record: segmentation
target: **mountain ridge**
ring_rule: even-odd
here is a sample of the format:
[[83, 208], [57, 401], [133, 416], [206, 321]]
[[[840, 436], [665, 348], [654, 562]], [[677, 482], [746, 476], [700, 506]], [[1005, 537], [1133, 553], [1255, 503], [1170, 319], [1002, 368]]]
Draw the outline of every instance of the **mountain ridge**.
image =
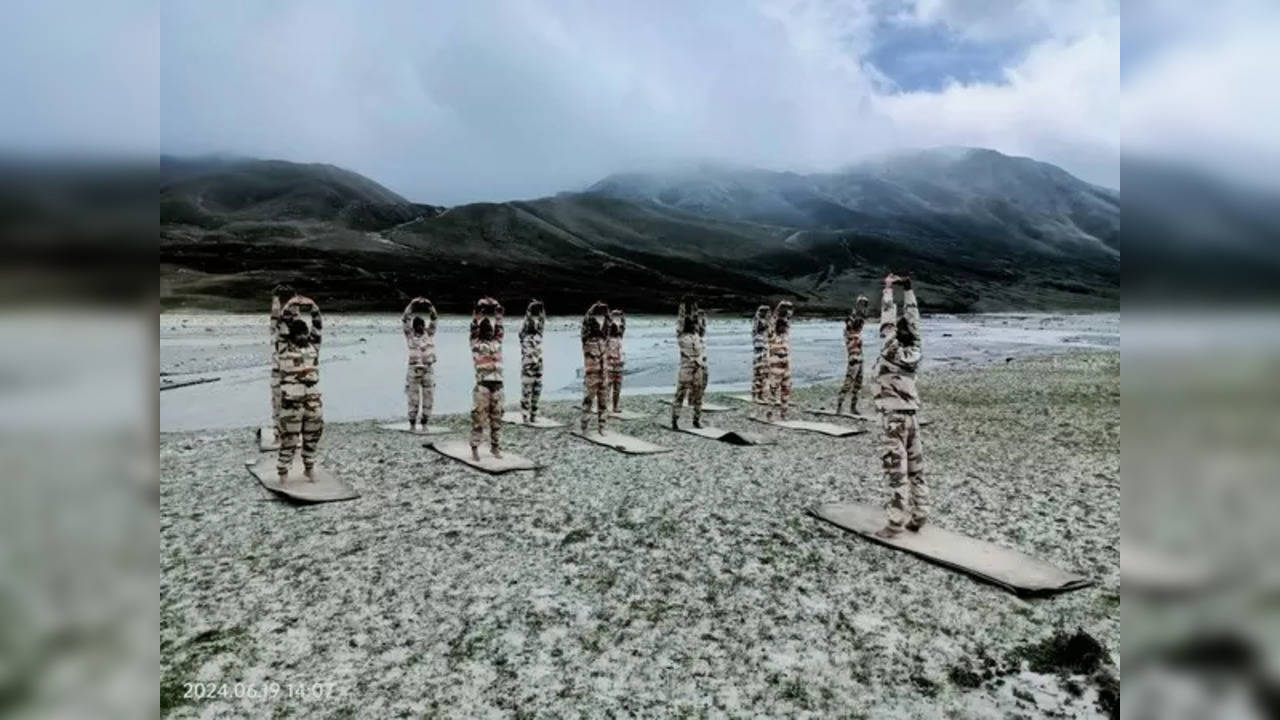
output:
[[329, 298], [325, 306], [346, 309], [393, 309], [401, 299], [426, 291], [463, 311], [477, 294], [498, 293], [510, 301], [535, 296], [574, 309], [602, 296], [636, 310], [666, 310], [684, 293], [697, 294], [707, 305], [740, 311], [765, 300], [790, 299], [814, 311], [839, 311], [859, 293], [874, 293], [878, 276], [889, 270], [914, 272], [927, 310], [1117, 308], [1119, 295], [1119, 194], [1085, 183], [1050, 165], [970, 149], [922, 152], [832, 173], [810, 175], [703, 164], [696, 174], [625, 173], [610, 175], [586, 189], [537, 199], [443, 207], [411, 202], [369, 179], [338, 167], [249, 159], [162, 159], [160, 200], [162, 307], [256, 308], [269, 285], [287, 279]]

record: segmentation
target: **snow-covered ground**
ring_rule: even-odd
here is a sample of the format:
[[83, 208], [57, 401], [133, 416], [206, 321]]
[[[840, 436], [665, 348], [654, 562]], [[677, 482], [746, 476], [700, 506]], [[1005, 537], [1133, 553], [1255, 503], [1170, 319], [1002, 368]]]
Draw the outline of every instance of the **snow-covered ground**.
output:
[[[167, 313], [160, 317], [159, 370], [175, 380], [216, 375], [221, 381], [161, 392], [159, 400], [161, 429], [167, 431], [243, 427], [261, 424], [269, 417], [268, 360], [270, 349], [266, 316]], [[328, 315], [322, 357], [322, 384], [327, 422], [341, 422], [398, 417], [404, 413], [403, 381], [406, 355], [398, 317], [382, 315]], [[1119, 315], [998, 314], [927, 317], [924, 322], [927, 370], [1002, 360], [1006, 358], [1076, 348], [1119, 348]], [[673, 318], [635, 316], [627, 320], [625, 395], [664, 393], [674, 389], [677, 355]], [[800, 319], [793, 330], [793, 375], [797, 387], [842, 377], [845, 362], [841, 321]], [[466, 336], [467, 318], [443, 317], [437, 335], [436, 412], [455, 413], [469, 409], [473, 375]], [[737, 391], [749, 388], [751, 361], [750, 321], [745, 318], [711, 319], [707, 341], [711, 391]], [[550, 401], [580, 398], [582, 390], [579, 318], [550, 318], [545, 341], [544, 398]], [[508, 316], [505, 364], [508, 403], [519, 400], [519, 313]], [[879, 344], [874, 321], [864, 331], [868, 359], [873, 358]]]
[[[664, 430], [657, 397], [631, 398], [629, 405], [654, 417], [625, 425], [625, 432], [674, 448], [668, 454], [633, 458], [577, 439], [564, 432], [506, 427], [506, 448], [547, 463], [540, 472], [488, 477], [424, 449], [421, 438], [380, 430], [374, 422], [330, 423], [321, 444], [321, 461], [363, 493], [354, 501], [298, 509], [273, 499], [244, 472], [243, 460], [258, 457], [247, 429], [210, 429], [160, 434], [161, 706], [165, 716], [378, 717], [1105, 717], [1115, 698], [1119, 647], [1120, 377], [1116, 321], [1089, 317], [930, 318], [930, 364], [920, 383], [930, 420], [923, 439], [938, 525], [1016, 548], [1097, 580], [1097, 586], [1047, 599], [1026, 601], [957, 573], [851, 536], [804, 514], [815, 503], [846, 500], [880, 503], [886, 496], [876, 432], [840, 439], [763, 427], [746, 419], [746, 407], [711, 417], [716, 426], [762, 431], [778, 440], [775, 446], [741, 448]], [[398, 411], [399, 338], [387, 320], [334, 318], [325, 383], [354, 367], [381, 368], [390, 375], [327, 385], [326, 410], [384, 416]], [[188, 415], [185, 424], [249, 424], [263, 400], [262, 332], [206, 319], [215, 338], [169, 331], [180, 319], [163, 317], [170, 366], [240, 334], [247, 379], [161, 393], [171, 412], [197, 396], [211, 405], [245, 387], [240, 415]], [[657, 387], [670, 377], [668, 323], [633, 324], [628, 348], [645, 384]], [[802, 376], [818, 378], [839, 364], [838, 325], [806, 322], [796, 334]], [[714, 326], [713, 364], [721, 374], [745, 365], [744, 321]], [[556, 322], [556, 387], [572, 386], [572, 324]], [[466, 357], [456, 325], [442, 334], [442, 358], [461, 365]], [[188, 682], [226, 683], [229, 698], [186, 698]], [[236, 683], [245, 688], [278, 682], [283, 694], [272, 699], [235, 697]], [[797, 391], [796, 406], [814, 405], [835, 391], [830, 382]], [[315, 683], [326, 693], [291, 698], [285, 689]], [[547, 414], [571, 419], [571, 402], [550, 403]], [[1084, 342], [1112, 348], [1041, 354]], [[440, 418], [457, 434], [466, 431], [464, 416]], [[361, 387], [388, 399], [359, 406]]]

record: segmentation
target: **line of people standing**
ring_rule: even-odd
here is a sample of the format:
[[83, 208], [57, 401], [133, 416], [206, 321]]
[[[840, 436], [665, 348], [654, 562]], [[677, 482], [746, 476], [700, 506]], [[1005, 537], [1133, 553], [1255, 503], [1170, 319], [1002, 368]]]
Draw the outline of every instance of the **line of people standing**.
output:
[[[918, 305], [909, 276], [889, 275], [885, 277], [880, 314], [881, 349], [872, 397], [882, 417], [884, 435], [883, 466], [893, 492], [888, 505], [888, 524], [879, 532], [884, 538], [919, 529], [928, 519], [929, 495], [923, 472], [923, 457], [917, 413], [920, 406], [915, 377], [921, 358]], [[305, 477], [312, 478], [318, 444], [324, 430], [323, 407], [319, 387], [319, 354], [323, 325], [317, 303], [282, 284], [273, 289], [271, 313], [272, 338], [271, 391], [273, 422], [279, 444], [277, 470], [282, 486], [300, 446]], [[469, 335], [475, 378], [469, 438], [473, 459], [480, 460], [479, 448], [488, 433], [490, 455], [500, 459], [503, 416], [503, 306], [487, 295], [474, 304]], [[594, 413], [597, 432], [604, 434], [609, 414], [619, 412], [624, 365], [623, 342], [626, 326], [625, 313], [599, 300], [589, 308], [581, 323], [585, 394], [581, 405], [580, 431], [586, 433]], [[753, 318], [752, 401], [765, 408], [765, 420], [786, 420], [790, 409], [792, 303], [784, 300], [772, 308], [761, 304]], [[409, 356], [405, 385], [410, 430], [425, 429], [433, 409], [435, 350], [438, 311], [428, 299], [416, 296], [405, 308], [401, 320]], [[695, 428], [702, 428], [702, 403], [708, 380], [706, 345], [707, 315], [687, 296], [678, 306], [676, 330], [680, 363], [670, 425], [677, 430], [682, 407], [687, 399]], [[524, 422], [535, 422], [542, 388], [545, 305], [535, 298], [528, 304], [520, 331], [522, 389], [520, 407]], [[846, 374], [835, 403], [838, 416], [847, 397], [855, 414], [863, 375], [862, 334], [869, 302], [860, 296], [845, 322]], [[893, 288], [903, 287], [903, 309], [899, 315]]]

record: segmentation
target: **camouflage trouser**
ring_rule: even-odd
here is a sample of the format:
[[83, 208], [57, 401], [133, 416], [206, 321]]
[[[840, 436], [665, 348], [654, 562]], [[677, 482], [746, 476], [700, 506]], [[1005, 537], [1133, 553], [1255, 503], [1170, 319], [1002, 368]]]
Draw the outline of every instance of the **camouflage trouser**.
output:
[[768, 385], [768, 380], [769, 374], [767, 353], [757, 353], [753, 359], [752, 396], [753, 401], [758, 402], [764, 402]]
[[277, 438], [281, 435], [281, 371], [277, 368], [273, 367], [271, 371], [270, 384], [272, 415], [272, 424], [275, 429]]
[[839, 392], [837, 400], [837, 408], [842, 407], [846, 398], [851, 397], [850, 409], [856, 411], [860, 391], [863, 381], [863, 361], [855, 360], [848, 363], [844, 382]]
[[582, 432], [586, 432], [594, 401], [596, 411], [599, 430], [604, 431], [606, 424], [606, 417], [608, 410], [605, 375], [603, 372], [589, 372], [584, 374], [585, 392], [582, 404], [582, 410], [580, 423]]
[[672, 419], [677, 421], [687, 394], [689, 404], [692, 409], [694, 423], [701, 423], [703, 392], [706, 386], [707, 373], [704, 367], [680, 367], [677, 380], [677, 387], [672, 406]]
[[287, 473], [294, 460], [296, 450], [301, 444], [301, 453], [304, 466], [309, 469], [314, 466], [317, 449], [324, 427], [321, 396], [317, 394], [291, 397], [281, 395], [281, 410], [279, 427], [280, 443], [277, 461], [277, 473]]
[[483, 439], [486, 426], [490, 433], [490, 444], [492, 448], [500, 448], [503, 410], [503, 384], [499, 381], [476, 382], [473, 392], [473, 407], [471, 413], [471, 422], [470, 445], [477, 448]]
[[521, 381], [522, 379], [521, 412], [526, 416], [536, 415], [542, 389], [542, 366], [523, 366], [522, 370]]
[[[771, 362], [769, 368], [769, 381], [766, 402], [779, 409], [781, 419], [785, 419], [788, 413], [792, 386], [791, 374], [789, 362]], [[769, 416], [772, 416], [772, 408], [770, 408]]]
[[618, 411], [620, 406], [620, 397], [623, 374], [622, 370], [608, 370], [606, 376], [608, 387], [608, 393], [611, 404], [610, 406], [613, 411]]
[[411, 423], [417, 423], [421, 417], [421, 424], [425, 426], [430, 418], [433, 409], [434, 393], [435, 386], [433, 368], [429, 366], [414, 365], [409, 367], [406, 376], [405, 390], [407, 399], [408, 417]]
[[892, 495], [887, 505], [889, 525], [899, 529], [910, 520], [922, 521], [927, 519], [929, 507], [929, 494], [923, 473], [924, 465], [918, 424], [915, 412], [901, 412], [887, 411], [883, 413], [884, 445], [882, 452], [883, 467], [892, 490]]

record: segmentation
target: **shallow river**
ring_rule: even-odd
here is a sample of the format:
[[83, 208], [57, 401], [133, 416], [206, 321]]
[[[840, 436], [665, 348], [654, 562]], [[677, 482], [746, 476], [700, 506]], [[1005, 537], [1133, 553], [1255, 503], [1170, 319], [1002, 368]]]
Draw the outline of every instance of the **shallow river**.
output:
[[[160, 317], [159, 360], [166, 381], [218, 376], [220, 381], [162, 391], [158, 400], [162, 432], [252, 426], [269, 419], [269, 339], [266, 314], [261, 315], [165, 314]], [[326, 420], [336, 422], [399, 417], [406, 412], [403, 391], [406, 353], [398, 317], [371, 315], [326, 315], [326, 332], [321, 354], [321, 378]], [[1061, 351], [1070, 347], [1119, 349], [1119, 314], [1063, 315], [1039, 314], [960, 315], [924, 318], [925, 374], [932, 367], [989, 362], [1023, 354]], [[672, 392], [678, 359], [673, 317], [628, 317], [623, 395]], [[436, 414], [468, 411], [473, 378], [467, 339], [467, 318], [442, 317], [437, 334]], [[842, 378], [845, 362], [841, 320], [798, 320], [793, 330], [793, 375], [796, 386]], [[709, 321], [707, 339], [711, 392], [748, 390], [751, 366], [750, 319], [728, 318]], [[581, 351], [578, 336], [579, 318], [549, 318], [545, 343], [544, 399], [553, 400], [576, 398], [582, 393]], [[519, 314], [509, 318], [504, 353], [508, 406], [519, 400]], [[871, 362], [880, 345], [873, 321], [864, 332], [865, 357]]]

